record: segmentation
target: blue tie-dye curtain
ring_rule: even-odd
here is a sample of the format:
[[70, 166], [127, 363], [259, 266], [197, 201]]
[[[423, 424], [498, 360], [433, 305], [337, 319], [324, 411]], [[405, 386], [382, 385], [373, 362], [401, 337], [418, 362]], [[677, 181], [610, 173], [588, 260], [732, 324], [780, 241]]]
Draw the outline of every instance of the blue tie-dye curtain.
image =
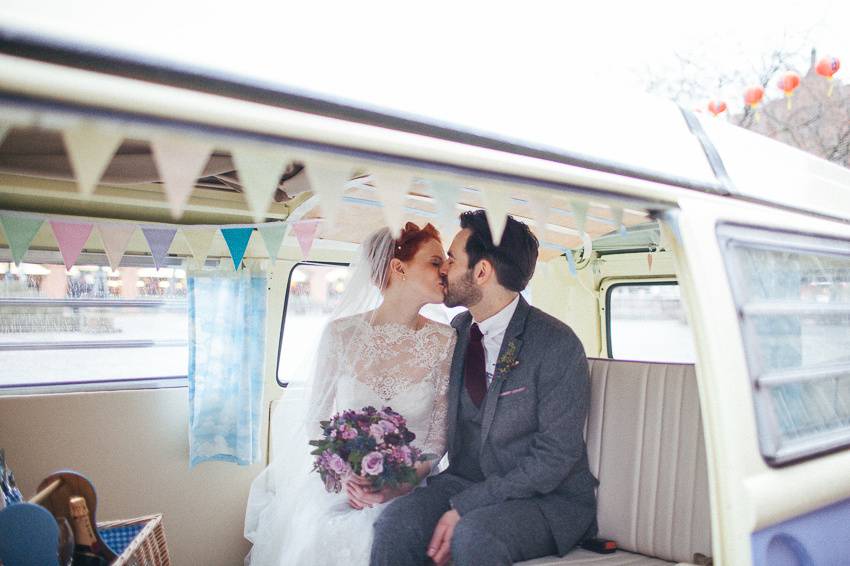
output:
[[266, 276], [244, 270], [233, 273], [211, 272], [189, 274], [188, 285], [190, 325], [189, 336], [189, 428], [190, 468], [203, 461], [217, 460], [247, 465], [261, 461], [260, 431], [265, 338]]

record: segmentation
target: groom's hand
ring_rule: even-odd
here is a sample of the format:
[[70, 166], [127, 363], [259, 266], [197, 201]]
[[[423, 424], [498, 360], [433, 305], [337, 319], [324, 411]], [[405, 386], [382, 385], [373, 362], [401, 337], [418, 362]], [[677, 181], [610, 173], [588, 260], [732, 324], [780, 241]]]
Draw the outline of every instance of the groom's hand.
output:
[[442, 566], [447, 563], [450, 558], [451, 541], [456, 524], [460, 521], [460, 516], [458, 512], [453, 509], [443, 514], [436, 526], [430, 542], [428, 548], [427, 554], [437, 566]]

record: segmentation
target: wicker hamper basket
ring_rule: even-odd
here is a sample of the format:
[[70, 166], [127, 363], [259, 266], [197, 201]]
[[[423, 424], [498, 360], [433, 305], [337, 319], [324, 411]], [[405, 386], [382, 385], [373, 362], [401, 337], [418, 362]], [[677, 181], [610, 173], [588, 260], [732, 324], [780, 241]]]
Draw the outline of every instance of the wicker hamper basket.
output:
[[101, 536], [118, 555], [117, 559], [110, 566], [171, 566], [168, 552], [161, 514], [157, 514], [125, 520], [111, 521], [98, 523], [98, 530]]

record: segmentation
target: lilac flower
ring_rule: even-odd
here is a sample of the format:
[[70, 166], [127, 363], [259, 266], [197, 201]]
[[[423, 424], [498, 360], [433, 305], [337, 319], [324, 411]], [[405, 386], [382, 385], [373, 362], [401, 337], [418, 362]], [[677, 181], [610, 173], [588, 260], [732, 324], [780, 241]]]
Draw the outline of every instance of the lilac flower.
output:
[[378, 452], [371, 452], [364, 457], [361, 464], [363, 472], [368, 475], [377, 476], [383, 472], [383, 456]]
[[383, 429], [384, 434], [391, 433], [396, 431], [396, 425], [388, 420], [382, 420], [378, 423]]
[[340, 433], [341, 437], [345, 440], [350, 440], [355, 438], [358, 436], [358, 432], [354, 429], [348, 425], [342, 425], [340, 429]]

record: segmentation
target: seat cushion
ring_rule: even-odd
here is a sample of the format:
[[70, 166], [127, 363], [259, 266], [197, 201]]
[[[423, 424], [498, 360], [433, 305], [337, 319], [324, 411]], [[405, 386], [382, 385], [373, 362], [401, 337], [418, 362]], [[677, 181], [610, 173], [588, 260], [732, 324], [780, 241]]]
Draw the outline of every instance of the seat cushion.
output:
[[577, 549], [562, 557], [553, 556], [515, 563], [524, 566], [554, 566], [558, 565], [581, 566], [668, 566], [674, 563], [648, 557], [642, 555], [619, 550], [614, 553], [605, 555], [595, 553], [581, 549]]

